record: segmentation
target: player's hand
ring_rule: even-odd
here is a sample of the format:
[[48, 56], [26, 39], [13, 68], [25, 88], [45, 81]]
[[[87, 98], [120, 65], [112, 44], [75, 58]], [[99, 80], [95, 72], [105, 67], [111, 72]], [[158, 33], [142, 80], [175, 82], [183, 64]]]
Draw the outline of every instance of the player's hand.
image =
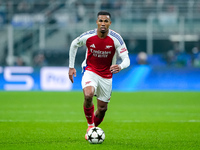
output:
[[111, 73], [113, 73], [114, 74], [119, 72], [120, 70], [121, 72], [121, 67], [118, 65], [112, 65], [110, 68]]
[[69, 78], [73, 84], [73, 81], [74, 83], [73, 76], [76, 77], [76, 69], [74, 68], [69, 68], [69, 74], [68, 72], [69, 76]]

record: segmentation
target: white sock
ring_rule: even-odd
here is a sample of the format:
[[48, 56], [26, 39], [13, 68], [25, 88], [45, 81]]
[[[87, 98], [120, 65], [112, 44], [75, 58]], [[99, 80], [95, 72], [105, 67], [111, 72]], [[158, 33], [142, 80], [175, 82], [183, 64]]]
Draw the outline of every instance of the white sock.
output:
[[92, 124], [88, 124], [88, 126], [95, 126], [94, 123]]

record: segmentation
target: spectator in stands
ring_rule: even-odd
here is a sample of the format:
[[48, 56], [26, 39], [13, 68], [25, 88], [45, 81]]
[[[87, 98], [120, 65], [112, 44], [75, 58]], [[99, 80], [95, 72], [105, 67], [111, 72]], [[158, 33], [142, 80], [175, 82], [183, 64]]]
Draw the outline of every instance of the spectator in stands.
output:
[[175, 63], [175, 55], [173, 50], [169, 50], [166, 55], [166, 58], [167, 64], [171, 66], [172, 65]]
[[157, 12], [161, 12], [163, 8], [165, 2], [163, 1], [165, 0], [158, 0], [157, 3]]
[[174, 5], [166, 5], [165, 8], [166, 10], [164, 12], [160, 12], [158, 15], [158, 19], [160, 24], [163, 25], [168, 25], [177, 24], [178, 18], [178, 11], [176, 6]]
[[173, 45], [173, 49], [169, 50], [166, 55], [166, 60], [168, 65], [171, 65], [179, 67], [187, 66], [188, 64], [188, 56], [185, 51], [186, 50], [180, 49], [180, 47], [179, 42], [174, 42]]
[[45, 57], [43, 53], [41, 53], [37, 54], [34, 58], [34, 60], [33, 65], [36, 67], [40, 67], [48, 65], [47, 64]]
[[56, 19], [51, 12], [47, 12], [46, 16], [47, 20], [46, 18], [46, 23], [50, 25], [54, 25], [57, 24], [57, 20]]
[[198, 48], [199, 47], [194, 47], [192, 50], [192, 54], [191, 58], [192, 64], [194, 67], [200, 67], [200, 52]]
[[112, 7], [110, 2], [107, 0], [103, 0], [101, 3], [100, 9], [103, 10], [108, 10], [112, 8], [110, 7]]
[[137, 40], [136, 40], [132, 38], [126, 42], [128, 43], [127, 46], [129, 50], [129, 53], [132, 53], [136, 52], [137, 54], [138, 50], [138, 44]]
[[113, 15], [113, 19], [118, 18], [118, 19], [121, 18], [122, 14], [123, 16], [122, 10], [124, 3], [124, 2], [120, 0], [115, 0], [117, 1], [113, 1], [111, 5], [112, 7]]
[[23, 58], [19, 56], [20, 57], [17, 57], [14, 63], [14, 66], [26, 66], [26, 64], [23, 59]]
[[83, 19], [85, 15], [85, 7], [81, 2], [77, 1], [75, 4], [77, 9], [76, 8], [77, 22], [80, 22], [85, 21]]
[[176, 51], [175, 49], [175, 54], [176, 60], [175, 65], [179, 67], [187, 66], [187, 54], [183, 51], [185, 50], [178, 49]]
[[145, 0], [144, 4], [144, 8], [146, 8], [142, 11], [146, 10], [147, 13], [152, 13], [156, 10], [153, 9], [155, 5], [155, 4], [154, 0]]
[[[52, 25], [52, 26], [57, 24], [57, 21], [55, 17], [52, 12], [48, 11], [46, 15], [46, 24], [51, 25]], [[53, 33], [57, 32], [58, 29], [56, 28], [52, 28], [52, 29], [48, 31], [48, 36], [52, 35]]]
[[22, 1], [18, 4], [17, 11], [19, 13], [30, 13], [31, 9], [31, 8], [28, 2], [26, 1]]
[[147, 64], [147, 61], [148, 57], [146, 53], [144, 52], [139, 52], [136, 59], [137, 60], [137, 64], [142, 65]]
[[4, 5], [2, 1], [0, 1], [0, 25], [1, 25], [5, 23], [6, 13], [6, 8], [5, 3]]
[[6, 8], [7, 12], [10, 12], [8, 13], [7, 14], [6, 19], [6, 23], [10, 23], [11, 19], [12, 21], [13, 9], [14, 9], [13, 6], [14, 5], [12, 1], [7, 1], [6, 4]]

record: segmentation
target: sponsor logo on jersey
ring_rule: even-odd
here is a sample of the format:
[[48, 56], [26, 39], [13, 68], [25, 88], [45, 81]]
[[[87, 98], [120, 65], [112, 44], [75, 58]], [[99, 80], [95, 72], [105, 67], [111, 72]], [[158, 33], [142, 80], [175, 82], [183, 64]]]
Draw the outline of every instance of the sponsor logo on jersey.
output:
[[95, 57], [99, 57], [100, 59], [100, 57], [103, 58], [107, 58], [110, 53], [111, 55], [111, 51], [104, 51], [98, 50], [90, 49], [90, 52], [93, 53], [94, 58]]
[[126, 48], [122, 48], [120, 52], [121, 53], [125, 52], [126, 51], [128, 50]]
[[95, 48], [95, 45], [93, 44], [89, 47], [91, 47]]
[[111, 45], [106, 45], [106, 48], [104, 49], [108, 49], [112, 47]]

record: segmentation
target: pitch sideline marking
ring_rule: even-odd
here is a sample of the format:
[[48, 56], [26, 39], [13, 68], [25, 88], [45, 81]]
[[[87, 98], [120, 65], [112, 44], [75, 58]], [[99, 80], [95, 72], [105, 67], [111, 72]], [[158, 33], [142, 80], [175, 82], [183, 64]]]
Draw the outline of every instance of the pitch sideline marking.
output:
[[[86, 120], [0, 120], [0, 122], [48, 122], [46, 123], [51, 122], [49, 123], [54, 122], [60, 123], [64, 122], [63, 123], [67, 122], [71, 123], [69, 122], [86, 122]], [[164, 122], [166, 123], [169, 122], [179, 123], [194, 122], [200, 122], [200, 120], [174, 120], [170, 121], [155, 121], [158, 122], [162, 122], [160, 123]], [[149, 121], [133, 120], [123, 120], [119, 121], [114, 121], [112, 122], [125, 123], [132, 123], [136, 122], [135, 123], [139, 122], [143, 123], [141, 122], [152, 122], [154, 121]]]

